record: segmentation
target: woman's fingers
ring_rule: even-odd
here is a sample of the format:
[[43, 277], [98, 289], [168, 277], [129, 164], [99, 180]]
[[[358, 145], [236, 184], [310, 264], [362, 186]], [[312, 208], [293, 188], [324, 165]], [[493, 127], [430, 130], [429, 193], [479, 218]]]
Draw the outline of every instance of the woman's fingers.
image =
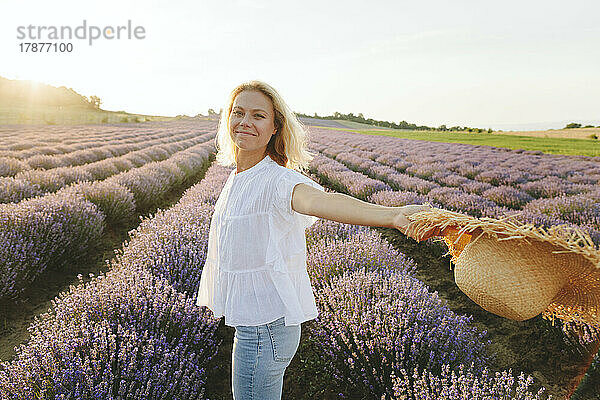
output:
[[442, 236], [442, 231], [439, 227], [435, 227], [422, 234], [417, 238], [414, 239], [418, 241], [422, 241], [438, 236]]
[[425, 240], [430, 237], [433, 236], [435, 232], [427, 232], [425, 239], [417, 237], [416, 227], [410, 223], [410, 221], [407, 217], [415, 213], [432, 210], [431, 207], [427, 205], [408, 205], [399, 207], [399, 211], [397, 217], [396, 215], [394, 226], [401, 232], [407, 236], [419, 241]]

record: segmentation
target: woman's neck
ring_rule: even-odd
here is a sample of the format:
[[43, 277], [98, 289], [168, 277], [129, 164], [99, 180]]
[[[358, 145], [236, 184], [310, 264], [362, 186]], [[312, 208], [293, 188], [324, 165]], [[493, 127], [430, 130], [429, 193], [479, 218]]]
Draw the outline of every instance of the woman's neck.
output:
[[241, 150], [237, 152], [236, 161], [236, 165], [237, 167], [236, 174], [244, 171], [252, 167], [258, 163], [267, 156], [267, 151], [261, 152], [246, 152]]

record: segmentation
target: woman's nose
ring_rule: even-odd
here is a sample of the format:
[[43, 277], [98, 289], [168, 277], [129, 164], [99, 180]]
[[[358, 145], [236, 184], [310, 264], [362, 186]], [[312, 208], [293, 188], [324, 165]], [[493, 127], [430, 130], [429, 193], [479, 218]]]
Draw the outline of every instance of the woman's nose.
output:
[[246, 126], [250, 125], [249, 122], [249, 117], [247, 113], [245, 116], [244, 114], [244, 116], [240, 122], [240, 125], [246, 125]]

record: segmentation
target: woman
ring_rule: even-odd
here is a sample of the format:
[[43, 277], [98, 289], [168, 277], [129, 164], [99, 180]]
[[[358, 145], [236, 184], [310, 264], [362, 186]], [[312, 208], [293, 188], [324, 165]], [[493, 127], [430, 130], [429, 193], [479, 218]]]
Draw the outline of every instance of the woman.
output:
[[216, 203], [210, 228], [207, 258], [202, 274], [197, 301], [197, 306], [208, 306], [217, 318], [225, 315], [225, 324], [235, 328], [232, 358], [232, 391], [235, 400], [258, 399], [281, 399], [284, 372], [296, 352], [300, 341], [301, 323], [315, 318], [318, 314], [306, 266], [305, 229], [320, 218], [351, 224], [397, 228], [405, 234], [408, 226], [407, 214], [430, 209], [426, 206], [386, 207], [367, 203], [343, 194], [325, 192], [321, 186], [297, 171], [306, 168], [312, 156], [306, 151], [306, 135], [297, 119], [278, 93], [268, 84], [258, 81], [251, 81], [237, 86], [232, 92], [222, 113], [217, 136], [217, 162], [224, 166], [235, 165]]

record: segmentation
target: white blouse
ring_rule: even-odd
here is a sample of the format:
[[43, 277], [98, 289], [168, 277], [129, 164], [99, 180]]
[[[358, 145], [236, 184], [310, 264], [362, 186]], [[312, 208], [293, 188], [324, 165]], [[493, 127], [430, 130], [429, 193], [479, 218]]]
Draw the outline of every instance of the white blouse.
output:
[[210, 226], [207, 255], [201, 278], [196, 305], [210, 307], [215, 317], [225, 316], [225, 324], [229, 326], [254, 326], [269, 323], [283, 316], [287, 327], [315, 318], [318, 314], [306, 266], [306, 244], [305, 229], [313, 224], [319, 218], [295, 212], [291, 206], [292, 192], [297, 183], [306, 183], [324, 192], [323, 187], [299, 172], [279, 165], [268, 156], [252, 167], [238, 173], [234, 169], [227, 180], [216, 203]]

